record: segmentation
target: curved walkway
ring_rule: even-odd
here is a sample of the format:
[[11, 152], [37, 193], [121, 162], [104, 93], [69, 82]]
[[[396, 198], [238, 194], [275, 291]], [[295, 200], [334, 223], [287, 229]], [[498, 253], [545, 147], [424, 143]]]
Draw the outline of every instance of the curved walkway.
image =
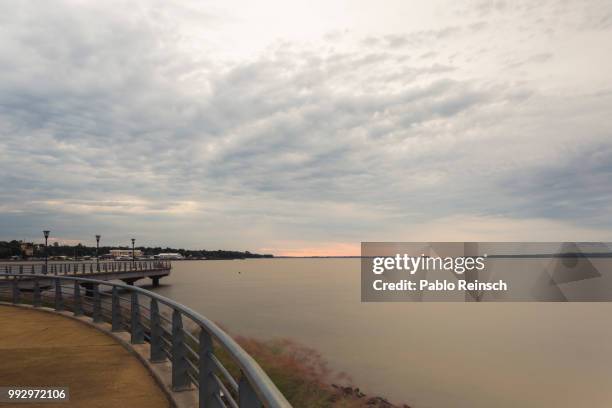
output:
[[[38, 406], [46, 408], [59, 407], [141, 407], [154, 408], [170, 406], [167, 398], [148, 371], [139, 360], [111, 337], [93, 328], [69, 318], [46, 312], [16, 307], [0, 305], [0, 386], [46, 386], [69, 387], [70, 401], [61, 403], [15, 404], [22, 408]], [[0, 402], [0, 407], [9, 406]]]

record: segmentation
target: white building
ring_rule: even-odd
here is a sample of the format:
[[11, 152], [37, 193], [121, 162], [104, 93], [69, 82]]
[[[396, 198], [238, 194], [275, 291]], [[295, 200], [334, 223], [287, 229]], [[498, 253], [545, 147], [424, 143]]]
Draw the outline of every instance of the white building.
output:
[[[126, 257], [132, 257], [133, 251], [132, 253], [132, 249], [112, 249], [110, 250], [110, 254], [113, 258]], [[135, 257], [139, 257], [143, 255], [142, 251], [138, 249], [134, 249], [134, 255]]]
[[184, 258], [181, 254], [177, 253], [161, 253], [157, 255], [156, 254], [155, 258], [160, 259], [168, 259], [173, 260], [184, 259]]

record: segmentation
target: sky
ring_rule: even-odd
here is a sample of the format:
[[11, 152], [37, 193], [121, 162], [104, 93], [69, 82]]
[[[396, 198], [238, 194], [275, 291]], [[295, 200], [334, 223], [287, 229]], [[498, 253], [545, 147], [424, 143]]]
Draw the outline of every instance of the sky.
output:
[[43, 229], [51, 229], [52, 242], [94, 244], [94, 234], [102, 234], [102, 245], [127, 245], [133, 236], [138, 244], [197, 249], [235, 249], [286, 255], [357, 255], [361, 241], [612, 241], [612, 4], [608, 1], [408, 1], [404, 0], [122, 1], [0, 1], [0, 238], [41, 242]]

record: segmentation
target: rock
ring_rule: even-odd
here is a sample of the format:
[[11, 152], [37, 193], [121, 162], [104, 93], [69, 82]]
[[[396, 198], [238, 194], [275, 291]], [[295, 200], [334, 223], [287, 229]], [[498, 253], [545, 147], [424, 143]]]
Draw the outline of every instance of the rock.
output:
[[[338, 393], [332, 397], [332, 402], [338, 401], [342, 398], [355, 399], [362, 399], [368, 396], [362, 392], [361, 392], [359, 388], [355, 388], [348, 386], [344, 386], [333, 384], [331, 385]], [[382, 397], [378, 396], [370, 397], [365, 401], [366, 405], [373, 408], [412, 408], [405, 404], [399, 405], [395, 405], [391, 403], [386, 399]]]

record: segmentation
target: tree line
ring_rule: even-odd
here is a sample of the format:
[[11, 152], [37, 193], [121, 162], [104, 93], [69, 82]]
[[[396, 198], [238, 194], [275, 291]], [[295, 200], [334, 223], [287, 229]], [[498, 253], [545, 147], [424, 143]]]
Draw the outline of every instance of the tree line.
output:
[[[223, 250], [189, 250], [180, 248], [162, 247], [152, 247], [136, 246], [135, 249], [141, 250], [145, 256], [152, 256], [161, 253], [178, 253], [187, 258], [228, 259], [267, 258], [274, 257], [270, 254], [258, 254], [247, 251]], [[65, 245], [55, 242], [47, 246], [47, 255], [50, 257], [56, 257], [63, 256], [77, 258], [89, 256], [94, 257], [96, 253], [96, 247], [83, 245], [80, 243], [76, 245]], [[12, 257], [16, 257], [27, 258], [25, 251], [22, 248], [22, 241], [12, 240], [10, 241], [0, 241], [0, 259], [8, 259]], [[98, 253], [100, 256], [109, 254], [111, 249], [131, 249], [131, 247], [125, 246], [100, 246]], [[45, 257], [44, 245], [34, 245], [32, 257], [36, 258]]]

